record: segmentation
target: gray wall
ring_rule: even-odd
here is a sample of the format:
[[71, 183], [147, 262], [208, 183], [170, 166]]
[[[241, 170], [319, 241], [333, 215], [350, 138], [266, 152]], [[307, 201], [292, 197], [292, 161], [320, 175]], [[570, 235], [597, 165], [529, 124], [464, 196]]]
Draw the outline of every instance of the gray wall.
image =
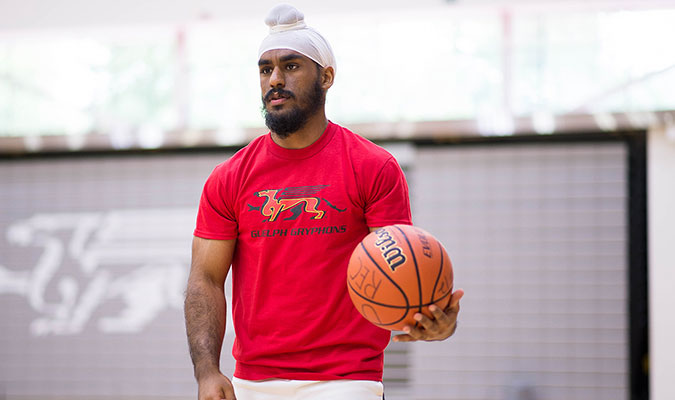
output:
[[107, 157], [0, 162], [0, 305], [2, 338], [0, 344], [0, 398], [27, 395], [45, 397], [80, 395], [89, 398], [105, 395], [121, 398], [128, 396], [187, 396], [195, 392], [184, 331], [182, 302], [197, 204], [203, 182], [213, 167], [229, 155], [216, 155]]
[[411, 179], [415, 223], [426, 228], [444, 243], [455, 266], [455, 284], [466, 291], [456, 338], [441, 344], [419, 344], [414, 347], [412, 367], [412, 391], [418, 399], [622, 400], [628, 398], [627, 284], [626, 199], [626, 151], [623, 144], [599, 144], [503, 145], [420, 149], [417, 154]]
[[[409, 177], [415, 223], [436, 235], [446, 246], [455, 266], [455, 283], [466, 290], [458, 332], [453, 339], [443, 343], [398, 345], [386, 353], [387, 399], [576, 399], [627, 399], [626, 226], [626, 151], [622, 144], [585, 144], [468, 146], [396, 149]], [[87, 398], [193, 398], [195, 393], [182, 320], [182, 295], [189, 266], [189, 248], [198, 198], [206, 175], [229, 154], [186, 154], [171, 155], [59, 158], [0, 162], [0, 398]], [[231, 375], [231, 334], [228, 330], [223, 355], [223, 370]]]

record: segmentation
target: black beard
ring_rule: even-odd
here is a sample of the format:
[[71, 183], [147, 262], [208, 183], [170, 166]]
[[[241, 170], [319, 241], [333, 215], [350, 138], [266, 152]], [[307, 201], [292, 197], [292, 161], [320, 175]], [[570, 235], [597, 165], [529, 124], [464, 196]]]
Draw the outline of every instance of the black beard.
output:
[[278, 90], [274, 89], [267, 94], [263, 99], [262, 111], [265, 118], [265, 124], [271, 131], [277, 134], [280, 138], [285, 139], [293, 133], [299, 130], [307, 123], [308, 119], [318, 111], [325, 103], [325, 94], [318, 79], [317, 79], [314, 84], [307, 97], [307, 107], [296, 106], [286, 112], [280, 113], [272, 113], [268, 112], [265, 106], [265, 98], [269, 98], [270, 94], [275, 91], [280, 91], [283, 93], [288, 93], [291, 97], [295, 97], [292, 93], [282, 89]]

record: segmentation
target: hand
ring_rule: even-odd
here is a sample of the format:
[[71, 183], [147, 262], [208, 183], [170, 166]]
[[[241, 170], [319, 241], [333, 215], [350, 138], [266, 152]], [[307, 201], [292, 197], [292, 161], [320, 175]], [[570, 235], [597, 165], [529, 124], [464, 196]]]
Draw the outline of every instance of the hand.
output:
[[199, 380], [198, 383], [198, 400], [236, 400], [233, 386], [230, 380], [219, 372], [217, 372]]
[[434, 317], [430, 318], [421, 313], [416, 313], [414, 317], [419, 326], [416, 328], [412, 326], [408, 325], [403, 328], [404, 334], [394, 336], [393, 341], [398, 342], [409, 342], [422, 340], [425, 341], [438, 341], [447, 339], [454, 334], [457, 326], [457, 316], [459, 312], [459, 300], [463, 297], [464, 293], [463, 289], [459, 289], [452, 293], [449, 303], [445, 310], [441, 310], [437, 305], [430, 305], [428, 309]]

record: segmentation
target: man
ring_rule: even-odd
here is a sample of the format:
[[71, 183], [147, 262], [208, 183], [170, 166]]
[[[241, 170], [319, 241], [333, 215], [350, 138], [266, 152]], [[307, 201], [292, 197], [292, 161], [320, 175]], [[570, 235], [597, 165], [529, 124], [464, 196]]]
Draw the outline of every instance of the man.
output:
[[[390, 332], [377, 327], [360, 316], [348, 296], [346, 281], [347, 259], [359, 241], [377, 227], [398, 223], [411, 224], [408, 190], [403, 173], [393, 157], [383, 149], [326, 119], [324, 107], [325, 97], [335, 78], [335, 61], [330, 46], [319, 33], [305, 25], [302, 14], [289, 5], [275, 7], [266, 20], [271, 32], [259, 49], [259, 70], [264, 117], [271, 133], [258, 138], [214, 170], [204, 186], [193, 244], [193, 258], [185, 303], [185, 317], [190, 351], [199, 388], [199, 399], [257, 400], [262, 399], [382, 399], [383, 351], [390, 338]], [[396, 341], [443, 340], [454, 333], [462, 290], [453, 293], [448, 310], [431, 306], [432, 320], [418, 313], [419, 327], [407, 327], [404, 334], [393, 337]], [[232, 382], [220, 373], [219, 360], [225, 326], [226, 307], [223, 286], [231, 265], [233, 273], [232, 311], [236, 337], [233, 349], [236, 365]]]

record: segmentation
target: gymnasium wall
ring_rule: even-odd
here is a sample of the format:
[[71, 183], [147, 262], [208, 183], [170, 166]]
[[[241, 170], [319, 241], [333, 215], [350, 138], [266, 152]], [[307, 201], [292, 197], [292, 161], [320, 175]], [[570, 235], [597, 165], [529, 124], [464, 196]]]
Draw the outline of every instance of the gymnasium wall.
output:
[[209, 155], [101, 156], [67, 158], [42, 158], [0, 162], [0, 305], [0, 361], [0, 398], [97, 398], [108, 395], [119, 399], [152, 396], [158, 398], [196, 394], [187, 349], [182, 312], [184, 288], [189, 268], [191, 238], [201, 187], [212, 168], [231, 153]]
[[[561, 399], [628, 399], [626, 183], [627, 151], [621, 142], [542, 143], [501, 144], [490, 143], [454, 146], [416, 146], [405, 142], [388, 146], [405, 168], [410, 184], [414, 221], [443, 240], [455, 265], [456, 285], [466, 290], [457, 336], [446, 342], [392, 346], [387, 352], [385, 378], [388, 399], [493, 399], [498, 400]], [[100, 399], [193, 398], [196, 391], [187, 350], [182, 313], [182, 297], [189, 264], [190, 241], [201, 185], [213, 167], [232, 153], [226, 152], [22, 158], [0, 160], [0, 331], [0, 399]], [[228, 330], [223, 352], [223, 370], [230, 375], [232, 333]]]
[[413, 389], [415, 399], [561, 399], [603, 399], [612, 400], [629, 399], [627, 290], [627, 150], [622, 143], [530, 143], [418, 149], [412, 180], [415, 223], [428, 228], [445, 243], [457, 270], [456, 285], [465, 289], [458, 332], [454, 340], [438, 344], [414, 344]]

